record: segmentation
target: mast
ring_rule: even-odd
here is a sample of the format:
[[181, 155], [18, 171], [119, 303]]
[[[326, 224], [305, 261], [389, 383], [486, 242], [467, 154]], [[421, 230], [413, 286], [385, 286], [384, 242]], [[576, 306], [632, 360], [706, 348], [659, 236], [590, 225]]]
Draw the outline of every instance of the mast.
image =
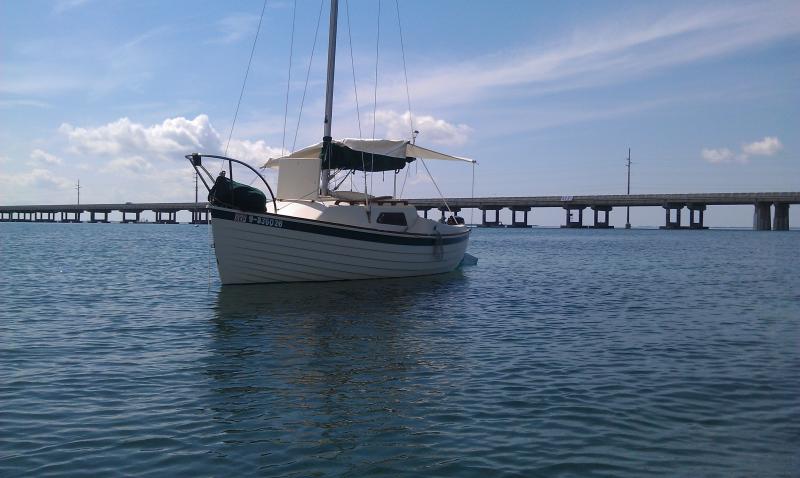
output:
[[[334, 78], [337, 30], [338, 6], [338, 0], [331, 0], [331, 4], [328, 53], [325, 114], [324, 121], [323, 157], [328, 154], [328, 150], [332, 139], [331, 134], [332, 110], [334, 87]], [[329, 183], [330, 177], [328, 169], [322, 169], [321, 174], [321, 195], [326, 197], [329, 193]]]

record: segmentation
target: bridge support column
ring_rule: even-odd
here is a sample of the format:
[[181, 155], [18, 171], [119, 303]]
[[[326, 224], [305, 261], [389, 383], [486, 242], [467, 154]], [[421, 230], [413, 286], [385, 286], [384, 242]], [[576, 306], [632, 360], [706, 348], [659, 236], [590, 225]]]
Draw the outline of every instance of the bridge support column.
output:
[[55, 222], [54, 217], [53, 217], [55, 213], [47, 211], [45, 212], [35, 212], [34, 215], [34, 221], [37, 222]]
[[[610, 211], [613, 209], [612, 206], [592, 206], [593, 213], [594, 217], [593, 228], [615, 228], [609, 224], [610, 216]], [[603, 212], [603, 219], [599, 221], [599, 212]]]
[[[660, 229], [681, 229], [681, 211], [684, 205], [679, 203], [669, 203], [662, 206], [665, 210], [665, 226], [660, 227]], [[675, 212], [675, 220], [672, 220], [672, 213], [673, 209]]]
[[[491, 207], [484, 208], [480, 208], [482, 212], [482, 222], [481, 227], [501, 227], [499, 216], [499, 212], [501, 208]], [[492, 221], [487, 220], [487, 213], [486, 215], [487, 210], [490, 211], [494, 211], [494, 220]]]
[[80, 217], [81, 211], [61, 211], [61, 216], [60, 223], [81, 223]]
[[772, 226], [774, 230], [780, 230], [789, 231], [789, 203], [774, 203], [774, 220]]
[[[511, 208], [512, 222], [510, 227], [515, 228], [528, 228], [532, 227], [528, 224], [528, 212], [532, 209], [529, 207], [515, 206]], [[522, 212], [522, 220], [520, 221], [517, 220], [517, 212]]]
[[[90, 215], [90, 223], [109, 223], [108, 216], [110, 211], [89, 211]], [[102, 214], [103, 215], [103, 219], [98, 219], [98, 216]]]
[[[176, 215], [177, 217], [177, 211], [155, 211], [156, 223], [161, 224], [177, 224]], [[163, 214], [166, 214], [166, 218], [164, 218]]]
[[417, 213], [418, 212], [423, 211], [423, 217], [427, 219], [428, 217], [428, 212], [431, 208], [430, 207], [420, 206], [416, 206]]
[[[139, 223], [140, 221], [140, 215], [142, 211], [122, 211], [122, 223]], [[129, 213], [133, 214], [135, 218], [128, 218]]]
[[440, 222], [444, 223], [447, 219], [446, 215], [448, 212], [452, 212], [452, 215], [458, 217], [458, 214], [461, 210], [461, 208], [455, 207], [450, 207], [449, 211], [447, 207], [440, 207], [438, 208], [441, 213], [441, 215]]
[[687, 207], [689, 211], [690, 216], [690, 220], [689, 229], [707, 229], [709, 228], [704, 226], [704, 212], [706, 209], [706, 204], [688, 204]]
[[771, 203], [761, 202], [757, 202], [754, 206], [754, 212], [753, 229], [758, 231], [771, 230], [771, 224], [770, 215]]
[[205, 209], [192, 210], [192, 224], [204, 224], [208, 223], [208, 211], [209, 210]]
[[[565, 228], [584, 228], [582, 221], [583, 219], [583, 209], [587, 206], [579, 205], [572, 205], [566, 206], [566, 205], [562, 207], [565, 209], [566, 217], [566, 224], [560, 227]], [[577, 220], [574, 219], [573, 212], [577, 210]]]
[[0, 222], [10, 222], [11, 220], [11, 213], [9, 212], [0, 212]]

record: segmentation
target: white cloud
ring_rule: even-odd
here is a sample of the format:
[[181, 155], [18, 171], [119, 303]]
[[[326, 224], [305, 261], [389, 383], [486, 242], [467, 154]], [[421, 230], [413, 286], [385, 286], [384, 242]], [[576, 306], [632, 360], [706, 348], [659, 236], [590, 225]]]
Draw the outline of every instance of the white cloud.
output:
[[[144, 174], [152, 171], [154, 161], [182, 160], [185, 154], [196, 152], [212, 154], [224, 154], [225, 146], [222, 139], [205, 114], [201, 114], [192, 119], [181, 117], [169, 118], [158, 124], [147, 126], [125, 118], [97, 127], [76, 127], [66, 123], [61, 125], [59, 129], [60, 133], [66, 136], [72, 153], [103, 158], [108, 161], [104, 169], [108, 171], [125, 171], [136, 174]], [[259, 166], [269, 158], [280, 156], [280, 149], [269, 146], [262, 140], [255, 141], [240, 139], [232, 139], [228, 148], [228, 156]]]
[[729, 148], [713, 149], [709, 149], [703, 148], [701, 153], [703, 158], [707, 161], [711, 163], [719, 163], [728, 162], [733, 160], [735, 156], [733, 152]]
[[53, 8], [53, 13], [58, 14], [71, 9], [80, 7], [90, 2], [92, 0], [57, 0]]
[[[25, 64], [5, 62], [0, 64], [3, 74], [0, 78], [0, 93], [11, 95], [50, 95], [85, 88], [89, 80], [79, 73], [71, 71], [67, 68], [36, 62]], [[31, 101], [29, 100], [3, 100], [6, 107], [25, 106], [17, 101]], [[58, 70], [57, 75], [53, 70]]]
[[[472, 130], [469, 126], [462, 124], [454, 124], [441, 119], [426, 115], [417, 116], [413, 116], [414, 128], [420, 132], [420, 141], [424, 144], [436, 144], [448, 146], [460, 145], [466, 143]], [[385, 137], [393, 139], [410, 139], [411, 131], [411, 116], [409, 112], [401, 113], [389, 110], [378, 110], [375, 116], [376, 122], [385, 128]]]
[[154, 170], [153, 165], [140, 156], [134, 156], [127, 158], [120, 158], [109, 161], [107, 165], [103, 170], [105, 172], [123, 172], [137, 174], [143, 174], [151, 172]]
[[255, 32], [258, 24], [259, 17], [253, 14], [235, 13], [227, 16], [219, 20], [216, 26], [221, 35], [219, 38], [207, 41], [207, 43], [218, 43], [227, 44], [234, 43]]
[[44, 169], [38, 168], [27, 172], [15, 174], [0, 174], [0, 183], [8, 187], [15, 188], [23, 187], [24, 188], [50, 189], [54, 188], [59, 189], [66, 189], [72, 187], [72, 183], [68, 179], [55, 175], [51, 171]]
[[25, 99], [16, 99], [14, 100], [0, 100], [0, 109], [9, 109], [21, 107], [45, 108], [49, 108], [52, 106], [50, 104], [42, 101]]
[[219, 150], [220, 142], [219, 135], [210, 123], [206, 115], [199, 115], [191, 120], [181, 117], [166, 119], [160, 124], [148, 126], [133, 122], [126, 117], [99, 127], [91, 128], [75, 127], [65, 122], [58, 130], [67, 137], [72, 153], [107, 156], [116, 159], [137, 156], [162, 159], [173, 158], [195, 151], [211, 150], [215, 152]]
[[771, 156], [784, 148], [779, 139], [775, 136], [765, 136], [762, 140], [742, 145], [742, 151], [738, 154], [734, 154], [729, 148], [713, 149], [708, 149], [704, 148], [700, 153], [706, 161], [717, 164], [735, 161], [742, 163], [746, 163], [751, 156]]
[[716, 164], [732, 162], [747, 163], [750, 156], [770, 156], [781, 150], [783, 146], [778, 137], [764, 137], [762, 140], [743, 145], [740, 153], [736, 154], [728, 148], [712, 149], [703, 148], [701, 152], [702, 158], [711, 163]]
[[[33, 103], [45, 96], [55, 96], [70, 92], [91, 97], [106, 95], [118, 90], [135, 91], [140, 94], [154, 76], [163, 52], [155, 44], [162, 35], [170, 33], [171, 29], [164, 26], [157, 26], [121, 43], [106, 41], [87, 42], [81, 35], [52, 36], [42, 35], [16, 46], [20, 58], [0, 63], [0, 93], [28, 97], [24, 99], [2, 101], [10, 106], [51, 106], [46, 103]], [[53, 56], [53, 44], [59, 45], [58, 55]]]
[[[549, 46], [495, 53], [456, 63], [423, 66], [419, 73], [412, 70], [411, 92], [415, 102], [430, 105], [461, 103], [468, 97], [473, 102], [487, 97], [504, 96], [521, 96], [624, 82], [662, 69], [722, 56], [767, 44], [800, 34], [800, 9], [797, 2], [780, 0], [747, 4], [727, 4], [723, 6], [667, 11], [660, 8], [645, 15], [633, 12], [625, 16], [624, 23], [614, 20], [566, 35]], [[383, 101], [405, 102], [405, 86], [398, 82], [382, 91]]]
[[770, 156], [781, 150], [783, 146], [779, 139], [776, 137], [764, 137], [762, 140], [743, 145], [741, 150], [748, 155], [759, 155]]
[[228, 149], [228, 156], [247, 162], [255, 166], [261, 166], [267, 159], [279, 157], [282, 155], [280, 148], [272, 147], [268, 146], [263, 140], [254, 141], [244, 140], [236, 140], [232, 140]]
[[63, 163], [62, 159], [54, 155], [37, 148], [32, 151], [30, 155], [31, 161], [32, 164], [53, 165], [59, 165]]

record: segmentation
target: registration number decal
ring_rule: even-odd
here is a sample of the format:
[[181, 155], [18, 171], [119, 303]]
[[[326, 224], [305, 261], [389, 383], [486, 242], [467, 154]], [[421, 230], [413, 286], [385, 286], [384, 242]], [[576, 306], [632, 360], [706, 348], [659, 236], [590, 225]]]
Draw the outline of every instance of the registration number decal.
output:
[[254, 215], [237, 213], [234, 217], [234, 222], [242, 222], [261, 225], [269, 227], [283, 228], [283, 220]]

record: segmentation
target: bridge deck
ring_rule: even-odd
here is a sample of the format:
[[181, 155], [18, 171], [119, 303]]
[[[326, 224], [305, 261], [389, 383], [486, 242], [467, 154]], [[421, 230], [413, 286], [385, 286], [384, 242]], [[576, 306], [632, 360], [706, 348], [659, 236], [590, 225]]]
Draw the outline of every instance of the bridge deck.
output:
[[[449, 207], [460, 208], [504, 208], [519, 207], [610, 206], [614, 207], [637, 206], [661, 206], [669, 204], [738, 205], [752, 205], [758, 203], [771, 203], [800, 204], [800, 192], [758, 192], [754, 193], [722, 193], [599, 195], [563, 196], [499, 197], [445, 198]], [[152, 203], [36, 205], [0, 206], [0, 212], [69, 212], [102, 211], [138, 212], [147, 210], [165, 212], [190, 211], [205, 208], [207, 203], [184, 202], [186, 203]], [[422, 208], [437, 208], [442, 206], [442, 198], [423, 198], [421, 199], [407, 199], [409, 204]]]
[[[589, 207], [594, 206], [614, 206], [618, 207], [633, 206], [661, 206], [669, 204], [740, 205], [751, 205], [762, 202], [796, 204], [800, 203], [800, 192], [760, 192], [756, 193], [710, 193], [688, 194], [653, 194], [607, 195], [558, 196], [454, 198], [445, 198], [450, 207], [469, 208], [546, 207], [560, 207], [572, 205]], [[416, 206], [433, 208], [441, 206], [442, 199], [410, 199], [410, 203]]]

